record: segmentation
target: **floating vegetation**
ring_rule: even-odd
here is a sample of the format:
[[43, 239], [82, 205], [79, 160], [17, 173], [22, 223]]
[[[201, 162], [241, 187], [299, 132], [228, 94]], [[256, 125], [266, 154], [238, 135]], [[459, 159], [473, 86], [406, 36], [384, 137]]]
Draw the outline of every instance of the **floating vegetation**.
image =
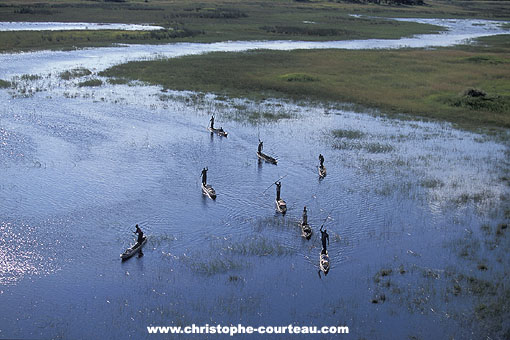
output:
[[445, 185], [444, 182], [438, 179], [425, 179], [421, 181], [420, 185], [423, 187], [428, 188], [430, 189], [443, 187]]
[[508, 224], [506, 223], [502, 223], [498, 225], [496, 231], [496, 235], [500, 236], [504, 234], [502, 233], [508, 228]]
[[384, 294], [378, 294], [370, 301], [374, 304], [383, 303], [386, 301], [386, 295]]
[[477, 265], [477, 267], [479, 270], [484, 271], [488, 270], [487, 266], [485, 264], [481, 263]]
[[103, 84], [103, 82], [99, 79], [91, 79], [78, 83], [79, 88], [80, 87], [95, 87], [102, 86]]
[[267, 123], [271, 123], [287, 119], [292, 119], [297, 117], [296, 113], [295, 113], [290, 110], [274, 105], [267, 107], [260, 107], [260, 106], [256, 109], [252, 107], [252, 103], [248, 103], [240, 104], [233, 104], [233, 110], [223, 115], [227, 119], [231, 119], [236, 121], [247, 122], [254, 125]]
[[[108, 78], [108, 83], [112, 85], [124, 85], [129, 83], [130, 81], [130, 80], [123, 78], [111, 77], [113, 78]], [[161, 100], [165, 100], [163, 98], [162, 96]]]
[[233, 283], [240, 283], [244, 282], [244, 279], [241, 277], [237, 275], [229, 275], [228, 282]]
[[7, 81], [0, 79], [0, 88], [7, 88], [11, 87], [11, 83]]
[[391, 268], [386, 268], [388, 269], [382, 269], [378, 272], [375, 274], [374, 278], [374, 282], [380, 284], [383, 277], [386, 277], [391, 275], [393, 271]]
[[337, 129], [332, 131], [332, 134], [337, 138], [356, 139], [360, 139], [364, 138], [366, 134], [359, 130], [338, 129]]
[[60, 73], [60, 78], [64, 80], [70, 80], [70, 79], [82, 77], [87, 76], [92, 74], [93, 73], [89, 70], [85, 68], [76, 68], [71, 70]]
[[251, 122], [273, 122], [284, 119], [289, 119], [294, 117], [290, 114], [285, 112], [262, 112], [264, 111], [254, 112], [252, 111], [247, 114], [246, 118]]
[[38, 80], [42, 78], [40, 75], [26, 74], [25, 74], [20, 77], [19, 78], [24, 81], [33, 81]]
[[466, 204], [469, 202], [479, 203], [483, 201], [488, 200], [494, 197], [493, 193], [487, 190], [485, 190], [480, 192], [474, 193], [464, 193], [457, 197], [454, 201], [458, 204]]
[[393, 151], [394, 149], [393, 145], [375, 142], [373, 143], [368, 143], [364, 148], [367, 152], [372, 153], [388, 153]]
[[[239, 270], [243, 269], [247, 265], [241, 261], [230, 258], [212, 258], [212, 256], [203, 254], [199, 254], [193, 257], [185, 256], [181, 257], [181, 258], [185, 265], [197, 273], [209, 276], [226, 273], [230, 271]], [[198, 259], [195, 257], [200, 257], [204, 259]]]

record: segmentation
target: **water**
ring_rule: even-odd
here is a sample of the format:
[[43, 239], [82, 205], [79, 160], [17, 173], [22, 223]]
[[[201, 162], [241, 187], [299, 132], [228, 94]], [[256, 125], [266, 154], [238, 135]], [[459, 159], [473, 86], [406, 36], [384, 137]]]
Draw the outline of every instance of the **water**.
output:
[[[4, 307], [0, 313], [0, 338], [147, 338], [146, 325], [232, 324], [257, 325], [349, 325], [352, 339], [364, 338], [389, 339], [416, 336], [424, 338], [478, 338], [486, 332], [464, 312], [473, 305], [469, 297], [448, 295], [453, 273], [471, 270], [472, 263], [458, 258], [466, 235], [481, 234], [480, 225], [499, 223], [508, 186], [500, 180], [508, 157], [508, 146], [486, 137], [454, 129], [448, 124], [402, 121], [353, 112], [346, 106], [311, 105], [307, 103], [228, 101], [186, 92], [162, 92], [159, 87], [122, 85], [78, 89], [75, 80], [61, 81], [56, 70], [94, 65], [94, 72], [119, 61], [142, 56], [140, 47], [96, 49], [71, 52], [42, 52], [0, 56], [13, 62], [2, 64], [0, 73], [20, 82], [14, 89], [0, 90], [0, 165], [2, 173], [0, 187], [0, 298]], [[170, 55], [207, 52], [210, 48], [229, 50], [236, 42], [210, 45], [190, 44], [144, 47], [147, 55], [166, 48]], [[320, 250], [318, 227], [324, 222], [330, 236], [331, 271], [326, 277], [317, 275]], [[149, 237], [143, 256], [122, 263], [118, 257], [133, 241], [136, 222]], [[273, 182], [283, 176], [282, 195], [290, 209], [285, 216], [275, 213]], [[204, 166], [219, 197], [213, 202], [201, 193], [199, 174]], [[302, 239], [298, 225], [304, 204], [309, 208], [308, 220], [315, 232], [310, 241]], [[249, 122], [241, 117], [248, 112], [284, 113], [291, 118]], [[264, 141], [264, 151], [280, 159], [277, 166], [259, 162], [255, 154], [259, 138]], [[206, 126], [211, 114], [216, 115], [216, 124], [230, 133], [227, 139], [207, 133]], [[505, 262], [492, 261], [501, 253], [486, 253], [491, 269], [482, 278], [504, 272]], [[335, 129], [361, 131], [360, 138], [334, 138], [330, 132]], [[325, 155], [328, 176], [319, 181], [316, 167], [319, 153]], [[382, 269], [392, 269], [389, 286], [377, 273]], [[246, 49], [272, 43], [238, 43]], [[385, 303], [371, 303], [382, 295], [387, 299]], [[21, 80], [23, 73], [40, 75]]]
[[133, 31], [156, 30], [164, 29], [160, 26], [134, 24], [103, 23], [84, 23], [76, 22], [78, 23], [56, 22], [0, 22], [0, 31], [50, 31], [73, 30], [124, 30]]
[[27, 53], [5, 54], [0, 55], [0, 79], [6, 79], [21, 74], [61, 72], [79, 65], [88, 69], [100, 71], [117, 64], [133, 60], [172, 57], [221, 51], [230, 52], [237, 52], [258, 49], [287, 50], [298, 49], [374, 49], [397, 48], [428, 48], [450, 46], [462, 43], [478, 37], [504, 34], [509, 31], [501, 26], [505, 22], [482, 20], [450, 19], [399, 19], [441, 26], [447, 29], [439, 34], [433, 34], [417, 35], [411, 38], [354, 40], [344, 41], [323, 41], [319, 42], [305, 41], [231, 41], [206, 44], [188, 43], [183, 43], [159, 45], [125, 45], [107, 48], [96, 48], [81, 50], [56, 52], [52, 51], [42, 51], [34, 53]]

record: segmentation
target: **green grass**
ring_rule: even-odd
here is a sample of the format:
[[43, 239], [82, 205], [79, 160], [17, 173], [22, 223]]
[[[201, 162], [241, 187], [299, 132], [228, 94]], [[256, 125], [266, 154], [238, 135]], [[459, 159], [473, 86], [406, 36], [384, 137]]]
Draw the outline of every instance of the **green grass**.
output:
[[290, 82], [311, 82], [318, 81], [320, 80], [316, 77], [312, 76], [305, 73], [289, 73], [291, 74], [287, 74], [280, 76], [281, 79]]
[[131, 31], [109, 30], [81, 31], [29, 31], [7, 32], [0, 32], [0, 52], [18, 51], [37, 50], [44, 49], [67, 50], [88, 47], [101, 47], [108, 46], [119, 43], [140, 44], [159, 44], [180, 41], [187, 37], [192, 37], [200, 34], [200, 31], [192, 31], [184, 28], [174, 27], [176, 28], [157, 31]]
[[[391, 21], [373, 17], [421, 17], [510, 19], [510, 3], [503, 1], [447, 1], [427, 0], [425, 6], [396, 6], [388, 1], [378, 4], [359, 1], [340, 1], [318, 0], [311, 1], [269, 0], [206, 0], [199, 2], [188, 0], [167, 1], [163, 0], [90, 1], [70, 0], [4, 0], [0, 5], [0, 18], [4, 21], [43, 21], [117, 23], [150, 23], [164, 27], [164, 31], [152, 32], [100, 31], [18, 32], [0, 32], [0, 51], [20, 51], [44, 49], [67, 49], [87, 47], [106, 46], [117, 43], [151, 44], [184, 41], [207, 42], [233, 40], [289, 40], [333, 40], [379, 38], [387, 39], [432, 32], [443, 28], [414, 23]], [[349, 16], [350, 13], [372, 16], [361, 18]]]
[[332, 134], [337, 138], [356, 139], [361, 139], [365, 137], [365, 133], [361, 132], [363, 131], [355, 130], [341, 129], [337, 129], [332, 131]]
[[[316, 1], [304, 3], [294, 1], [272, 0], [242, 1], [207, 0], [204, 4], [188, 0], [165, 1], [161, 0], [152, 0], [146, 3], [141, 0], [132, 0], [124, 2], [109, 2], [66, 0], [43, 1], [23, 1], [5, 0], [0, 7], [0, 18], [4, 21], [44, 21], [82, 22], [127, 23], [150, 23], [164, 27], [164, 30], [151, 32], [101, 31], [13, 32], [0, 32], [0, 51], [13, 51], [47, 49], [69, 49], [87, 47], [106, 46], [117, 43], [155, 44], [182, 41], [209, 42], [231, 40], [332, 40], [378, 38], [386, 39], [438, 31], [443, 28], [408, 22], [399, 22], [375, 18], [361, 18], [349, 16], [350, 13], [384, 16], [382, 17], [404, 16], [472, 16], [472, 13], [463, 12], [461, 6], [447, 5], [441, 2], [435, 2], [424, 11], [424, 6], [410, 6], [398, 8], [394, 6], [383, 6], [372, 4], [341, 3], [326, 1]], [[479, 12], [478, 16], [488, 16], [492, 9], [489, 5], [484, 11]], [[508, 13], [506, 9], [497, 13]]]
[[93, 73], [89, 70], [84, 68], [78, 68], [66, 71], [65, 71], [60, 74], [60, 78], [65, 79], [63, 80], [68, 80], [85, 76], [92, 74]]
[[[165, 60], [134, 62], [113, 67], [101, 75], [142, 81], [152, 84], [157, 84], [169, 89], [208, 92], [235, 97], [246, 97], [254, 99], [273, 97], [354, 103], [361, 106], [379, 108], [385, 113], [403, 113], [418, 117], [423, 117], [453, 122], [466, 127], [510, 127], [510, 112], [509, 107], [510, 89], [510, 47], [508, 36], [497, 36], [481, 40], [482, 44], [477, 46], [445, 48], [437, 50], [364, 50], [360, 51], [336, 50], [258, 51], [239, 53], [216, 53]], [[479, 88], [488, 94], [483, 98], [467, 98], [464, 92], [472, 88]]]
[[78, 83], [79, 88], [80, 87], [91, 87], [102, 86], [103, 84], [103, 82], [99, 79], [91, 79]]
[[11, 83], [7, 81], [0, 79], [0, 88], [9, 88], [11, 85]]

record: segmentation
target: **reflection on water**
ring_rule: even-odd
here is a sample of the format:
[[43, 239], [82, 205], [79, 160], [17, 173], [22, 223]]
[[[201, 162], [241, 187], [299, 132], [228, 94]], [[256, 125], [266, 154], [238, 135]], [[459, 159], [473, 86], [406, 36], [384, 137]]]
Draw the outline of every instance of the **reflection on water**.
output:
[[[383, 338], [470, 336], [472, 331], [449, 314], [464, 312], [464, 304], [451, 303], [415, 277], [432, 276], [432, 286], [446, 287], [450, 280], [438, 269], [466, 266], [446, 244], [501, 217], [500, 205], [509, 189], [500, 179], [507, 146], [472, 133], [455, 130], [448, 124], [398, 121], [350, 111], [342, 107], [270, 100], [255, 103], [184, 92], [161, 92], [161, 88], [121, 85], [79, 89], [72, 81], [57, 82], [55, 76], [44, 75], [53, 59], [63, 55], [54, 52], [20, 55], [19, 59], [41, 58], [41, 78], [26, 79], [26, 86], [44, 89], [27, 96], [13, 96], [17, 90], [0, 90], [0, 202], [0, 291], [2, 302], [0, 338], [145, 338], [147, 325], [229, 324], [274, 325], [331, 325], [345, 322], [359, 338], [376, 334]], [[119, 254], [135, 241], [132, 232], [137, 222], [149, 238], [142, 256], [120, 263]], [[324, 222], [330, 236], [330, 272], [319, 280], [320, 226]], [[263, 191], [277, 178], [282, 178], [282, 195], [288, 207], [287, 215], [275, 214], [274, 189]], [[208, 177], [219, 195], [215, 201], [204, 198], [200, 185], [200, 170], [209, 167]], [[241, 118], [247, 112], [274, 112], [277, 106], [283, 118], [270, 121], [246, 121]], [[211, 135], [206, 129], [211, 112], [229, 133], [228, 138]], [[310, 240], [302, 238], [299, 223], [303, 206], [308, 207], [308, 221], [314, 232]], [[264, 151], [278, 158], [278, 166], [257, 161], [257, 139], [264, 140]], [[389, 275], [402, 286], [391, 286], [383, 297], [376, 280]], [[329, 175], [319, 182], [317, 169], [319, 152], [324, 155]], [[10, 70], [2, 61], [2, 74], [19, 74], [15, 62]], [[102, 65], [102, 50], [96, 49], [98, 64]], [[351, 132], [334, 137], [333, 129]], [[69, 60], [74, 68], [85, 59]], [[92, 51], [81, 51], [83, 58]]]

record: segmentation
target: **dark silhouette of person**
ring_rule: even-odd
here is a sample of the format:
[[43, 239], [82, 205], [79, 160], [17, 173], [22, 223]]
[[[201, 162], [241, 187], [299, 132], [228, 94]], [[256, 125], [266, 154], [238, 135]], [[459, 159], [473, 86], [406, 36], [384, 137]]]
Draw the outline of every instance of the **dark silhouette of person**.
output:
[[258, 151], [258, 153], [262, 153], [263, 146], [263, 142], [259, 140]]
[[212, 116], [210, 120], [210, 128], [213, 129], [214, 129], [214, 116]]
[[143, 233], [141, 229], [139, 227], [137, 223], [135, 226], [136, 227], [136, 231], [133, 233], [138, 234], [137, 243], [140, 244], [143, 242]]
[[307, 210], [306, 206], [304, 206], [302, 218], [302, 223], [303, 225], [307, 225], [308, 224], [307, 221]]
[[201, 175], [202, 179], [202, 184], [205, 186], [207, 183], [207, 174], [208, 168], [204, 168], [202, 171]]
[[323, 226], [323, 224], [320, 229], [321, 235], [322, 247], [323, 251], [325, 251], [327, 250], [326, 243], [326, 239], [327, 241], [327, 245], [329, 245], [329, 233], [328, 235], [327, 230], [322, 231]]
[[324, 158], [322, 154], [319, 155], [320, 166], [321, 170], [324, 166]]
[[280, 200], [281, 184], [281, 182], [279, 181], [277, 182], [275, 182], [276, 188], [276, 199], [277, 201]]

